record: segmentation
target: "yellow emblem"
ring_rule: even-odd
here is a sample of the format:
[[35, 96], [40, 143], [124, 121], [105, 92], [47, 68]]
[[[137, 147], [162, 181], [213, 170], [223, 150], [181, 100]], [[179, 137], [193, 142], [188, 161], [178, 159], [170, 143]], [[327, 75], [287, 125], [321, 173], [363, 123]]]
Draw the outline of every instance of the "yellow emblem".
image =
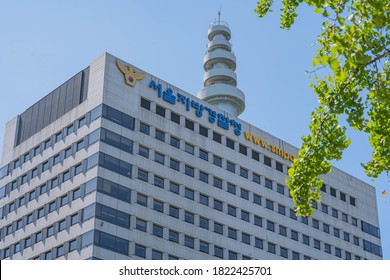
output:
[[124, 75], [125, 80], [128, 85], [134, 87], [137, 81], [137, 80], [141, 80], [144, 78], [145, 74], [136, 73], [133, 66], [126, 66], [122, 64], [117, 60], [117, 65], [119, 69]]

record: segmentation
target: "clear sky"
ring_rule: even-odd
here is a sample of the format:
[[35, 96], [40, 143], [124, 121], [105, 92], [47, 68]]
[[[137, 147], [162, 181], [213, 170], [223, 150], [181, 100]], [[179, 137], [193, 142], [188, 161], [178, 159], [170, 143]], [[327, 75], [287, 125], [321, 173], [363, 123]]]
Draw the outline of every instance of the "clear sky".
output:
[[[221, 9], [221, 20], [228, 22], [232, 31], [233, 50], [237, 58], [237, 69], [238, 87], [246, 94], [246, 109], [240, 118], [296, 146], [300, 146], [302, 136], [307, 134], [311, 111], [317, 104], [316, 97], [309, 87], [310, 77], [304, 72], [312, 69], [311, 61], [314, 56], [316, 36], [320, 31], [320, 16], [315, 14], [309, 9], [299, 9], [300, 16], [290, 31], [280, 30], [278, 10], [264, 19], [257, 18], [253, 12], [257, 1], [211, 0], [186, 1], [170, 0], [159, 1], [145, 0], [88, 1], [74, 0], [60, 1], [28, 0], [10, 1], [0, 0], [0, 97], [0, 143], [2, 147], [5, 123], [22, 112], [89, 64], [101, 54], [108, 52], [194, 95], [203, 88], [203, 56], [206, 50], [208, 25], [216, 18], [218, 10]], [[359, 163], [369, 161], [371, 151], [366, 135], [348, 130], [353, 142], [340, 161], [335, 163], [337, 167], [376, 187], [384, 257], [390, 260], [390, 205], [380, 193], [390, 184], [385, 175], [372, 182], [365, 174]]]

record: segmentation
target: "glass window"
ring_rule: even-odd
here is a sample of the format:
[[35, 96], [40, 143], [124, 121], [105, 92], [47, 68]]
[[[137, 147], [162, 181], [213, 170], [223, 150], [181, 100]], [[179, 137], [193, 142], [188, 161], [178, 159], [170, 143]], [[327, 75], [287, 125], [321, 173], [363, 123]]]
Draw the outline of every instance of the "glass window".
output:
[[207, 137], [208, 137], [208, 129], [205, 127], [201, 125], [199, 125], [199, 133], [204, 136]]
[[170, 182], [170, 191], [176, 194], [179, 194], [179, 186], [178, 184], [171, 181]]
[[332, 216], [336, 218], [338, 218], [338, 210], [333, 208], [332, 209]]
[[83, 117], [81, 118], [80, 118], [78, 122], [78, 126], [79, 128], [85, 125], [86, 125], [86, 119], [87, 118]]
[[16, 189], [17, 187], [17, 181], [13, 181], [11, 184], [11, 191]]
[[218, 166], [221, 167], [222, 167], [222, 158], [219, 157], [215, 155], [213, 157], [213, 164]]
[[241, 241], [246, 244], [250, 245], [250, 235], [246, 233], [242, 232], [241, 237], [242, 238]]
[[82, 172], [82, 164], [81, 163], [75, 166], [75, 175], [76, 175]]
[[231, 183], [228, 182], [227, 185], [227, 191], [230, 193], [235, 195], [236, 193], [236, 186]]
[[215, 177], [214, 176], [213, 182], [213, 186], [216, 187], [220, 189], [222, 189], [222, 179]]
[[262, 227], [262, 218], [256, 215], [254, 215], [254, 224], [257, 226]]
[[247, 155], [247, 147], [241, 144], [239, 144], [239, 152], [244, 155]]
[[321, 204], [322, 208], [322, 212], [327, 214], [328, 212], [328, 206], [324, 204]]
[[340, 230], [336, 228], [334, 228], [334, 236], [339, 238], [340, 236]]
[[298, 241], [298, 232], [294, 230], [291, 230], [291, 239], [296, 240], [294, 241]]
[[214, 209], [219, 210], [217, 211], [221, 211], [223, 210], [222, 207], [222, 201], [221, 201], [214, 199]]
[[346, 194], [342, 192], [340, 192], [340, 199], [345, 202], [346, 202]]
[[302, 239], [303, 237], [302, 242], [303, 244], [311, 246], [310, 245], [310, 237], [304, 234], [302, 235]]
[[248, 170], [242, 167], [240, 167], [240, 176], [248, 179]]
[[226, 138], [226, 146], [229, 147], [229, 148], [234, 150], [235, 146], [234, 148], [234, 141], [228, 138]]
[[60, 141], [62, 138], [62, 131], [58, 132], [55, 136], [55, 141], [56, 143]]
[[29, 224], [33, 222], [33, 214], [32, 213], [28, 215], [27, 216], [27, 224]]
[[156, 162], [161, 164], [164, 165], [165, 163], [165, 157], [164, 155], [157, 152], [155, 152], [155, 160]]
[[59, 231], [61, 231], [65, 229], [66, 227], [66, 220], [65, 219], [60, 221], [59, 222]]
[[232, 216], [236, 217], [236, 209], [237, 211], [236, 207], [232, 206], [233, 205], [228, 205], [228, 214]]
[[360, 242], [359, 241], [359, 237], [355, 236], [353, 236], [353, 243], [358, 246], [359, 246]]
[[164, 179], [156, 175], [154, 175], [154, 185], [160, 188], [164, 188]]
[[141, 231], [146, 232], [147, 230], [147, 222], [141, 219], [137, 218], [136, 219], [136, 229]]
[[330, 192], [331, 196], [336, 197], [336, 189], [335, 189], [332, 187], [330, 187]]
[[20, 165], [20, 160], [18, 159], [14, 161], [14, 167], [15, 169], [19, 167]]
[[55, 211], [56, 209], [56, 202], [54, 201], [50, 203], [49, 206], [49, 213]]
[[356, 206], [356, 199], [354, 197], [350, 196], [350, 203], [351, 205]]
[[140, 123], [140, 132], [145, 134], [148, 135], [150, 134], [150, 127], [147, 125], [143, 123]]
[[179, 218], [179, 208], [175, 207], [171, 205], [170, 204], [169, 211], [169, 215], [175, 218]]
[[203, 217], [199, 217], [199, 227], [206, 229], [209, 229], [209, 220], [207, 218]]
[[27, 248], [31, 246], [31, 237], [29, 237], [25, 239], [24, 243], [24, 247]]
[[73, 225], [79, 222], [79, 219], [78, 214], [75, 214], [71, 216], [71, 225]]
[[172, 158], [171, 159], [169, 165], [172, 169], [179, 171], [180, 167], [180, 165], [178, 161]]
[[194, 153], [194, 146], [188, 143], [185, 143], [185, 151], [188, 153], [193, 155]]
[[68, 199], [67, 195], [65, 195], [61, 197], [60, 202], [60, 206], [63, 206], [68, 203]]
[[330, 229], [329, 225], [324, 223], [323, 226], [323, 231], [327, 233], [330, 233]]
[[274, 232], [275, 230], [275, 223], [271, 221], [267, 220], [267, 230], [272, 231]]
[[249, 191], [245, 189], [241, 188], [240, 191], [240, 197], [244, 199], [249, 200]]
[[155, 138], [161, 141], [165, 142], [165, 133], [161, 131], [156, 129], [155, 134]]
[[74, 132], [74, 127], [72, 123], [71, 125], [69, 125], [66, 129], [66, 135], [69, 135]]
[[143, 98], [141, 98], [141, 107], [145, 109], [150, 110], [150, 108], [151, 102]]
[[259, 238], [256, 237], [255, 240], [255, 247], [261, 249], [263, 249], [263, 240]]
[[152, 250], [152, 260], [162, 260], [163, 258], [163, 253], [159, 251], [156, 250]]
[[314, 248], [320, 250], [321, 249], [320, 242], [319, 240], [315, 239], [314, 240]]
[[223, 248], [218, 246], [214, 245], [214, 256], [219, 258], [223, 259]]
[[137, 204], [144, 206], [148, 207], [147, 206], [147, 196], [139, 193], [137, 193]]
[[283, 236], [287, 236], [287, 228], [281, 225], [279, 225], [279, 234]]
[[53, 235], [54, 233], [54, 226], [51, 226], [47, 228], [47, 237], [49, 237]]
[[203, 171], [199, 171], [199, 179], [204, 182], [207, 183], [208, 183], [208, 175], [207, 173]]
[[57, 255], [56, 256], [57, 258], [63, 256], [64, 254], [64, 245], [60, 245], [62, 246], [57, 247]]
[[180, 140], [177, 138], [171, 135], [170, 140], [170, 145], [176, 148], [180, 149]]
[[165, 114], [166, 112], [165, 108], [162, 107], [158, 105], [156, 105], [156, 114], [161, 116], [165, 118]]
[[60, 154], [58, 154], [54, 156], [53, 161], [53, 165], [55, 165], [59, 163], [60, 161]]
[[209, 198], [208, 196], [201, 193], [199, 195], [199, 202], [204, 205], [208, 206], [209, 204]]
[[72, 239], [69, 243], [69, 252], [76, 250], [76, 244], [77, 246], [76, 239], [73, 240]]
[[146, 247], [143, 246], [138, 244], [135, 244], [135, 255], [141, 258], [146, 258]]
[[302, 216], [301, 218], [301, 222], [307, 225], [308, 225], [308, 217]]
[[80, 140], [82, 141], [77, 142], [76, 147], [76, 151], [79, 151], [85, 147], [85, 143], [84, 140]]
[[346, 213], [342, 213], [342, 221], [349, 223], [348, 222], [348, 215]]
[[187, 235], [185, 235], [184, 242], [184, 244], [185, 246], [193, 249], [194, 247], [194, 238]]
[[21, 184], [23, 184], [27, 182], [27, 174], [23, 174], [25, 175], [22, 175], [21, 182]]
[[324, 184], [322, 184], [321, 188], [321, 192], [322, 191], [326, 193], [327, 191], [326, 185]]
[[231, 172], [235, 173], [235, 164], [231, 162], [227, 161], [227, 170]]
[[313, 218], [312, 223], [313, 228], [319, 229], [319, 221], [315, 219], [314, 220]]
[[268, 252], [275, 254], [276, 252], [276, 245], [272, 243], [268, 242]]
[[[43, 172], [49, 169], [49, 164], [47, 160], [46, 162], [42, 163], [42, 172]], [[58, 159], [59, 161], [59, 156]]]
[[185, 188], [185, 197], [191, 200], [194, 200], [194, 191], [188, 188]]
[[274, 202], [268, 199], [266, 199], [266, 208], [272, 210], [274, 210]]
[[80, 188], [78, 188], [74, 190], [73, 193], [72, 197], [73, 199], [74, 200], [80, 197], [81, 193], [80, 192]]
[[155, 236], [163, 238], [163, 227], [159, 225], [153, 224], [153, 235], [155, 235]]
[[357, 226], [357, 219], [353, 217], [352, 216], [351, 222], [353, 226]]
[[270, 167], [271, 167], [271, 158], [270, 158], [266, 156], [264, 156], [264, 164]]
[[189, 176], [194, 177], [194, 168], [190, 166], [186, 165], [185, 166], [185, 174]]
[[237, 238], [237, 230], [233, 228], [228, 227], [228, 237], [236, 240]]
[[260, 161], [260, 154], [257, 152], [253, 150], [252, 151], [252, 159], [257, 160], [255, 161]]
[[179, 243], [179, 233], [175, 231], [170, 229], [169, 232], [169, 241], [177, 243]]
[[149, 149], [145, 147], [140, 145], [139, 148], [139, 150], [138, 154], [144, 157], [149, 158]]
[[200, 251], [207, 254], [209, 253], [209, 243], [208, 243], [204, 241], [199, 241], [199, 251]]
[[148, 182], [148, 172], [140, 169], [138, 169], [138, 179], [142, 180], [143, 181]]
[[186, 119], [185, 120], [185, 127], [193, 131], [194, 131], [194, 122], [190, 120]]
[[194, 218], [195, 220], [194, 216], [195, 218], [194, 214], [189, 212], [185, 211], [185, 215], [184, 220], [188, 223], [194, 224]]
[[324, 244], [325, 248], [326, 249], [324, 249], [326, 253], [332, 254], [331, 253], [331, 245], [326, 243]]
[[249, 222], [249, 212], [242, 210], [241, 211], [241, 219], [247, 222]]
[[201, 149], [199, 149], [199, 157], [204, 160], [207, 161], [208, 161], [208, 152]]
[[285, 215], [286, 213], [286, 209], [285, 211], [286, 207], [285, 206], [278, 204], [278, 213], [282, 215]]
[[286, 248], [282, 247], [280, 247], [280, 256], [287, 259], [288, 257], [288, 252]]
[[21, 219], [17, 221], [16, 224], [16, 230], [20, 229], [21, 227], [22, 229], [23, 223], [22, 219]]
[[344, 234], [344, 240], [348, 242], [350, 242], [350, 234], [346, 232], [344, 232], [343, 236]]
[[164, 203], [161, 201], [154, 199], [153, 205], [153, 209], [157, 211], [162, 213], [164, 209]]
[[277, 192], [281, 194], [284, 194], [285, 192], [285, 187], [279, 184], [277, 184]]
[[293, 251], [292, 254], [293, 261], [294, 260], [299, 260], [300, 258], [300, 254], [297, 252]]
[[261, 196], [257, 194], [253, 194], [253, 202], [256, 204], [261, 205], [262, 204], [261, 201]]
[[41, 230], [39, 233], [38, 231], [35, 235], [35, 243], [39, 242], [40, 241], [41, 241], [43, 236]]
[[32, 190], [29, 194], [29, 201], [33, 200], [34, 198], [35, 200], [36, 195], [36, 191], [34, 190]]
[[213, 132], [213, 140], [219, 143], [223, 142], [222, 141], [222, 136], [219, 134], [215, 132]]
[[180, 115], [177, 114], [171, 111], [171, 121], [176, 123], [180, 125]]
[[290, 218], [296, 220], [297, 220], [297, 217], [295, 211], [292, 209], [290, 209]]
[[219, 234], [223, 235], [223, 225], [219, 223], [215, 222], [214, 223], [214, 232]]
[[265, 178], [265, 187], [271, 189], [272, 189], [272, 181], [269, 179]]
[[276, 170], [281, 171], [279, 172], [283, 172], [283, 167], [282, 163], [281, 163], [277, 161], [276, 162]]
[[37, 215], [38, 219], [44, 216], [44, 207], [43, 207], [39, 209], [38, 210], [38, 214]]

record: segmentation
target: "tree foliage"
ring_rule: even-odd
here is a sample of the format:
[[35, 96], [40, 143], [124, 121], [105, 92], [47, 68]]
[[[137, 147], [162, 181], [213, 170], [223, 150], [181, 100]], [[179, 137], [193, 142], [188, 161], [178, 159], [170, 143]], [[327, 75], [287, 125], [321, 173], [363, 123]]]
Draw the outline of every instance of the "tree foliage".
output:
[[[303, 142], [297, 157], [289, 171], [289, 178], [287, 182], [296, 207], [297, 214], [306, 216], [313, 214], [312, 201], [320, 201], [320, 189], [323, 181], [318, 176], [331, 172], [331, 161], [341, 159], [343, 150], [347, 148], [350, 143], [346, 136], [346, 128], [340, 124], [340, 117], [345, 117], [350, 127], [368, 134], [372, 152], [370, 161], [362, 165], [369, 177], [375, 178], [385, 172], [389, 177], [390, 165], [390, 35], [390, 6], [388, 0], [282, 0], [283, 4], [281, 11], [281, 28], [290, 29], [298, 15], [297, 10], [300, 4], [306, 4], [313, 7], [315, 13], [323, 17], [322, 28], [317, 39], [318, 48], [313, 63], [314, 78], [310, 86], [318, 97], [319, 105], [313, 112], [309, 126], [310, 134], [301, 138]], [[273, 0], [260, 0], [255, 11], [260, 18], [272, 11]], [[386, 196], [387, 192], [381, 193]]]

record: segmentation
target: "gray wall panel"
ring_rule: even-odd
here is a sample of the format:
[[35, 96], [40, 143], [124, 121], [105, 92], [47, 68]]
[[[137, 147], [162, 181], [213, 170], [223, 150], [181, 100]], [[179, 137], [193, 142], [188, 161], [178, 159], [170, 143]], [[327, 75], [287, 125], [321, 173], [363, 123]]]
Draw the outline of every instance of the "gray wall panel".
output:
[[39, 101], [38, 103], [33, 105], [32, 108], [32, 113], [30, 121], [30, 132], [28, 133], [35, 133], [33, 132], [37, 131], [38, 114], [39, 112]]
[[48, 95], [43, 99], [47, 100], [45, 102], [45, 114], [44, 118], [43, 127], [45, 127], [49, 124], [50, 124], [51, 109], [52, 105], [52, 94]]
[[52, 97], [51, 115], [50, 116], [50, 123], [57, 119], [58, 113], [58, 105], [59, 101], [60, 89], [58, 88], [54, 90]]
[[58, 111], [57, 118], [58, 118], [65, 114], [66, 97], [67, 89], [67, 83], [64, 83], [64, 84], [60, 86], [60, 93], [59, 98]]
[[73, 103], [73, 99], [74, 83], [74, 77], [67, 82], [67, 87], [65, 101], [65, 112], [66, 112], [70, 111], [73, 107], [72, 108]]
[[44, 126], [44, 121], [46, 104], [46, 98], [44, 98], [39, 101], [38, 109], [39, 108], [38, 114], [37, 125], [36, 129], [37, 131], [41, 130]]

